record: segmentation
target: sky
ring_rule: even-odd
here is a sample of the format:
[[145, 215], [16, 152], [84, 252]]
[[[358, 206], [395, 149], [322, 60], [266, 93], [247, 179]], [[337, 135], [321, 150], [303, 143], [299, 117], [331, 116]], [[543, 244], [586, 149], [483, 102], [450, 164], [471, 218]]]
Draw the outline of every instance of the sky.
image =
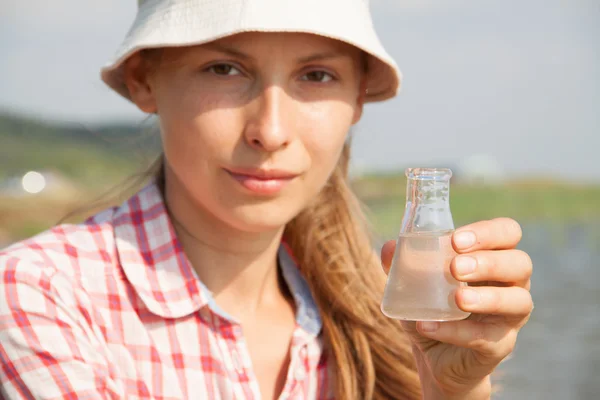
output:
[[[600, 146], [600, 1], [591, 0], [370, 0], [377, 35], [403, 71], [404, 81], [400, 94], [391, 101], [367, 105], [362, 120], [353, 131], [353, 168], [363, 170], [398, 170], [410, 166], [461, 166], [482, 155], [495, 162], [507, 177], [539, 176], [600, 183], [600, 160], [596, 159]], [[136, 11], [136, 0], [2, 0], [0, 14], [0, 108], [54, 120], [82, 122], [90, 125], [118, 120], [141, 122], [144, 117], [135, 107], [108, 89], [99, 79], [99, 69], [111, 58], [130, 26]]]

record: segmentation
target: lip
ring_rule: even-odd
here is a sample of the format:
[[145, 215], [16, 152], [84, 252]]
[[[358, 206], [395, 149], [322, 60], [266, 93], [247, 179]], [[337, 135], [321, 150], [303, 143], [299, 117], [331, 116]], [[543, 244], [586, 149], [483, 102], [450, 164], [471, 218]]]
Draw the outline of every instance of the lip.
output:
[[294, 178], [299, 175], [299, 174], [288, 171], [276, 169], [272, 169], [246, 168], [233, 168], [231, 169], [225, 169], [230, 173], [236, 175], [241, 175], [263, 180], [278, 179], [290, 179]]
[[224, 170], [246, 189], [256, 194], [265, 195], [273, 195], [279, 193], [285, 187], [295, 178], [300, 174], [288, 171], [275, 169], [241, 168], [224, 169]]

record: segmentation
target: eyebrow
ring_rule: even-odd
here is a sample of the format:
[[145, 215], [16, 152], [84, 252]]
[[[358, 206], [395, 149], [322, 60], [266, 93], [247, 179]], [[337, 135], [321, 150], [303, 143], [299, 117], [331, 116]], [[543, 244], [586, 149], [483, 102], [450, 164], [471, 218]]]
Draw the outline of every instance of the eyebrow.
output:
[[[297, 63], [302, 64], [317, 61], [346, 57], [350, 57], [350, 55], [344, 52], [336, 51], [327, 51], [306, 56], [300, 57], [296, 59]], [[229, 47], [224, 45], [212, 42], [205, 44], [205, 48], [206, 47], [212, 50], [220, 52], [235, 57], [246, 60], [254, 60], [253, 57], [234, 48]]]
[[309, 62], [325, 60], [330, 59], [341, 58], [345, 57], [350, 58], [352, 57], [347, 53], [336, 51], [331, 51], [327, 52], [319, 53], [296, 59], [298, 63], [309, 63]]

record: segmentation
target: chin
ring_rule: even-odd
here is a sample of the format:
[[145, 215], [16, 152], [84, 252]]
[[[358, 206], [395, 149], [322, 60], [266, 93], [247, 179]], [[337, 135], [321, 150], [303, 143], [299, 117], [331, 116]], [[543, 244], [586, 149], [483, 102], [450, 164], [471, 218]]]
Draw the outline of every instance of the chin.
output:
[[250, 232], [267, 232], [281, 229], [300, 213], [303, 207], [288, 205], [275, 205], [267, 203], [268, 204], [250, 204], [237, 207], [228, 213], [230, 218], [234, 218], [233, 225], [242, 230]]

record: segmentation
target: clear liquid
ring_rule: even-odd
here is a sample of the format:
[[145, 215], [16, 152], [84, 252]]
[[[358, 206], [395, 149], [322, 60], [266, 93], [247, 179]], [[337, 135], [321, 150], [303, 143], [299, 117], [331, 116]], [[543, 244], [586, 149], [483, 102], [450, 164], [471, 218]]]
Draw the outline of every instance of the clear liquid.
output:
[[381, 306], [383, 313], [390, 318], [415, 321], [438, 321], [461, 320], [471, 315], [459, 309], [455, 301], [455, 291], [464, 284], [453, 278], [448, 267], [456, 254], [452, 247], [451, 240], [452, 231], [434, 233], [422, 233], [400, 234], [389, 274]]

